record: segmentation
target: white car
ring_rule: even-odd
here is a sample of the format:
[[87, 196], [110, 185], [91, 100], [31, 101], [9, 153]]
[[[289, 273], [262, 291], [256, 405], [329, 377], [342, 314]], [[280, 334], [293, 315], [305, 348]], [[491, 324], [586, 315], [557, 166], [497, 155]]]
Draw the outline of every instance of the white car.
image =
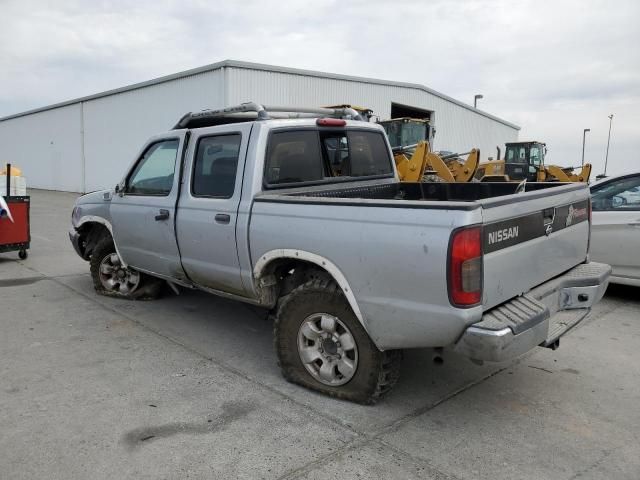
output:
[[592, 228], [590, 252], [590, 258], [594, 261], [610, 264], [613, 270], [610, 278], [610, 282], [636, 286], [640, 286], [640, 173], [635, 173], [606, 178], [595, 183], [591, 186], [592, 199]]

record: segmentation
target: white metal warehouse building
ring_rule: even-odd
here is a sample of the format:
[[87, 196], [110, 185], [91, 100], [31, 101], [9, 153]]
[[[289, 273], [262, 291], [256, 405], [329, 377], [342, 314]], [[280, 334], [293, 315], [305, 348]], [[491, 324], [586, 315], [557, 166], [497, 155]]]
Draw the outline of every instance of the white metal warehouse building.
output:
[[0, 119], [0, 164], [9, 162], [21, 167], [29, 187], [76, 192], [86, 192], [111, 187], [119, 181], [145, 141], [151, 135], [169, 130], [185, 112], [211, 108], [220, 108], [250, 101], [268, 105], [313, 106], [348, 104], [367, 106], [383, 120], [415, 111], [417, 116], [428, 117], [436, 128], [435, 149], [463, 152], [480, 147], [482, 159], [494, 154], [496, 146], [517, 140], [519, 127], [515, 125], [421, 85], [388, 81], [227, 60], [218, 63], [133, 85], [5, 117]]

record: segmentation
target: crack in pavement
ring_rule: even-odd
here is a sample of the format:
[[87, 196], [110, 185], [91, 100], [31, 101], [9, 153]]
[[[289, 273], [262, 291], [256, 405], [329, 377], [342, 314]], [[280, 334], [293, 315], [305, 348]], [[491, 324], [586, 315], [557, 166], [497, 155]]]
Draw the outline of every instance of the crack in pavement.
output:
[[577, 479], [581, 477], [592, 470], [597, 467], [613, 453], [614, 449], [604, 450], [602, 456], [593, 463], [589, 465], [585, 468], [577, 472], [567, 480], [573, 480]]
[[460, 477], [444, 472], [428, 462], [377, 438], [370, 438], [357, 441], [351, 442], [338, 452], [332, 452], [293, 470], [289, 471], [277, 478], [277, 480], [294, 480], [314, 471], [319, 467], [326, 465], [328, 461], [342, 459], [348, 454], [364, 447], [377, 445], [391, 453], [405, 458], [414, 464], [422, 467], [427, 470], [431, 477], [440, 480], [462, 480]]
[[436, 478], [441, 478], [438, 476], [444, 476], [445, 479], [454, 480], [463, 480], [462, 478], [452, 474], [446, 473], [442, 471], [434, 465], [422, 458], [418, 457], [395, 446], [381, 439], [376, 439], [376, 442], [384, 447], [400, 456], [402, 456], [414, 463], [423, 466]]

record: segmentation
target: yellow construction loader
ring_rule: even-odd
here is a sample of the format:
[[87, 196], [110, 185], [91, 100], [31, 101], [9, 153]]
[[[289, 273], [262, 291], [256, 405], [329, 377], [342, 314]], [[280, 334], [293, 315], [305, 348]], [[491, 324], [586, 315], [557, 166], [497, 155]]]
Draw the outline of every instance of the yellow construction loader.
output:
[[[428, 121], [409, 118], [400, 118], [379, 122], [385, 130], [391, 145], [400, 181], [411, 182], [433, 181], [456, 182], [468, 182], [472, 180], [479, 163], [480, 153], [476, 148], [467, 153], [449, 153], [445, 155], [430, 151], [430, 142], [433, 138], [433, 130]], [[467, 155], [467, 160], [461, 159], [463, 155]]]
[[556, 181], [561, 182], [588, 182], [591, 171], [591, 164], [585, 164], [579, 169], [575, 167], [562, 167], [555, 165], [545, 165], [546, 143], [533, 141], [529, 142], [517, 142], [507, 143], [504, 158], [500, 160], [500, 149], [498, 148], [497, 159], [480, 163], [474, 179], [484, 182], [519, 182], [525, 179], [534, 182]]
[[[430, 151], [429, 141], [421, 141], [411, 148], [397, 147], [393, 150], [396, 166], [400, 180], [407, 182], [435, 181], [456, 182], [468, 182], [472, 180], [479, 161], [479, 150], [473, 149], [469, 152], [462, 154], [455, 153], [444, 156]], [[461, 155], [468, 155], [466, 161], [461, 161]]]

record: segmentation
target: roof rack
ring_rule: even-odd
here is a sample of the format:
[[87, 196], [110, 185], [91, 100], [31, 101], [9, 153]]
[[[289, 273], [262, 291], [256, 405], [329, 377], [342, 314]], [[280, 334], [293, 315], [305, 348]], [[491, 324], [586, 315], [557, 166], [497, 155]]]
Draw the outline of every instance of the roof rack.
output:
[[251, 102], [215, 110], [203, 110], [199, 112], [190, 112], [184, 115], [172, 129], [196, 128], [234, 123], [275, 119], [315, 118], [322, 117], [330, 117], [363, 121], [362, 116], [355, 110], [349, 107], [329, 108], [290, 107], [282, 106], [267, 106]]

